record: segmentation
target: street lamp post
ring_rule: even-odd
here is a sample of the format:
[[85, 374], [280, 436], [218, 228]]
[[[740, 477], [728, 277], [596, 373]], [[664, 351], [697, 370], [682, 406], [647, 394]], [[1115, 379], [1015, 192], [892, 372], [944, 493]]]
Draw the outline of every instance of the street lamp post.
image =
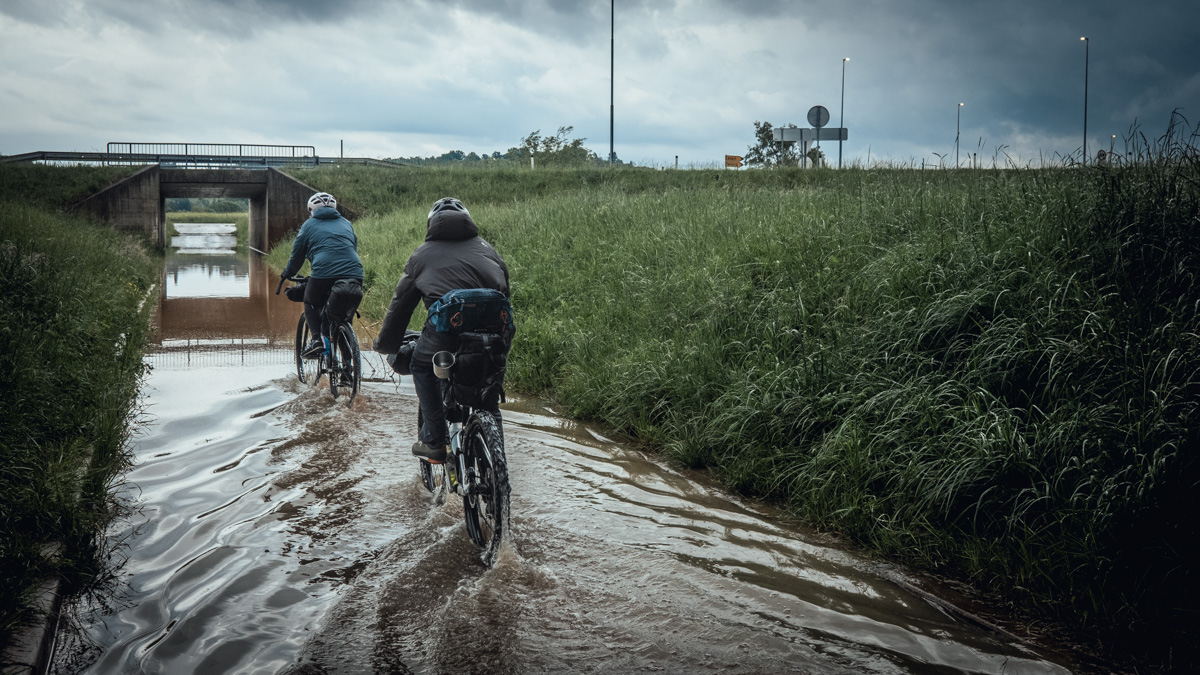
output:
[[615, 79], [615, 0], [612, 0], [610, 8], [610, 88], [610, 152], [609, 157], [610, 163], [615, 163], [616, 157], [614, 143]]
[[956, 157], [956, 169], [959, 168], [959, 143], [961, 124], [961, 109], [964, 104], [960, 102], [957, 107], [958, 113], [958, 119], [956, 127], [956, 139], [955, 143]]
[[[841, 107], [839, 125], [840, 128], [844, 129], [844, 101], [845, 79], [845, 65], [851, 59], [847, 58], [843, 58], [841, 98]], [[839, 129], [839, 169], [842, 169], [842, 145], [841, 132]]]
[[1088, 97], [1088, 66], [1090, 46], [1090, 41], [1086, 36], [1079, 39], [1085, 43], [1085, 87], [1084, 110], [1083, 139], [1083, 149], [1082, 154], [1083, 163], [1086, 165], [1088, 157], [1087, 150], [1087, 119]]

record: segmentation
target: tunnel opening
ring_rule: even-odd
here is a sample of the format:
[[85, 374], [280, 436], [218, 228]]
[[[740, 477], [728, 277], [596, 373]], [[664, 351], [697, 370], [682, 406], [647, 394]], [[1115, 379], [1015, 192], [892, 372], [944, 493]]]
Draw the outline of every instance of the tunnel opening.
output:
[[248, 250], [249, 243], [250, 201], [244, 198], [182, 198], [166, 198], [164, 232], [167, 250], [174, 249], [181, 253], [196, 253], [201, 254], [218, 251], [226, 253], [240, 253]]

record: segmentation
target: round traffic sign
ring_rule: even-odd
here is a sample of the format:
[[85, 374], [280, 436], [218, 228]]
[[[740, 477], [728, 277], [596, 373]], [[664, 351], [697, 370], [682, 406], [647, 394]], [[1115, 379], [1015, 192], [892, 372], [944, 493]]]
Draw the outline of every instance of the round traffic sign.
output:
[[820, 128], [828, 124], [830, 118], [829, 111], [823, 106], [818, 105], [811, 108], [808, 112], [807, 117], [808, 121], [813, 127]]

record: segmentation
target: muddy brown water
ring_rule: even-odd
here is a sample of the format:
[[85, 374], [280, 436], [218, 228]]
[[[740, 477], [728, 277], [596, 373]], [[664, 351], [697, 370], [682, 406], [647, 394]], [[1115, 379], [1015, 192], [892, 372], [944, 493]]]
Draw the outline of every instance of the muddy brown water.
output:
[[367, 354], [366, 384], [350, 408], [323, 389], [300, 384], [293, 374], [291, 346], [300, 306], [273, 295], [275, 279], [261, 263], [235, 254], [170, 255], [164, 274], [156, 344], [145, 360], [153, 368], [143, 390], [144, 424], [132, 443], [136, 464], [124, 478], [122, 494], [129, 511], [109, 529], [112, 565], [106, 585], [70, 606], [55, 657], [54, 672], [121, 673], [701, 673], [1067, 673], [1068, 660], [958, 618], [889, 579], [903, 570], [884, 569], [847, 545], [794, 524], [771, 508], [732, 497], [710, 482], [608, 438], [601, 430], [564, 419], [534, 399], [504, 405], [504, 426], [513, 493], [511, 538], [492, 569], [484, 568], [463, 527], [461, 503], [452, 497], [439, 507], [421, 485], [409, 447], [415, 435], [416, 401], [409, 379], [388, 380], [375, 354]]

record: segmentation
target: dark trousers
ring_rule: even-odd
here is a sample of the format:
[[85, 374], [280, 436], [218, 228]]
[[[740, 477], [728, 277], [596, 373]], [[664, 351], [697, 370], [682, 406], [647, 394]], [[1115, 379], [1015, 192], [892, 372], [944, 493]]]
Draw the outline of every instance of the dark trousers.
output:
[[333, 284], [338, 280], [334, 278], [326, 279], [316, 279], [310, 278], [306, 284], [304, 299], [304, 308], [305, 318], [312, 336], [316, 338], [322, 335], [322, 325], [323, 311], [328, 300]]
[[[424, 327], [413, 352], [410, 368], [424, 423], [419, 432], [419, 439], [431, 447], [440, 447], [448, 444], [446, 415], [442, 395], [442, 385], [445, 380], [440, 380], [434, 375], [432, 360], [434, 354], [439, 351], [456, 352], [459, 340], [457, 336], [449, 333], [438, 333], [428, 322]], [[488, 394], [483, 402], [483, 409], [490, 412], [500, 421], [499, 399], [500, 393], [498, 386]]]

